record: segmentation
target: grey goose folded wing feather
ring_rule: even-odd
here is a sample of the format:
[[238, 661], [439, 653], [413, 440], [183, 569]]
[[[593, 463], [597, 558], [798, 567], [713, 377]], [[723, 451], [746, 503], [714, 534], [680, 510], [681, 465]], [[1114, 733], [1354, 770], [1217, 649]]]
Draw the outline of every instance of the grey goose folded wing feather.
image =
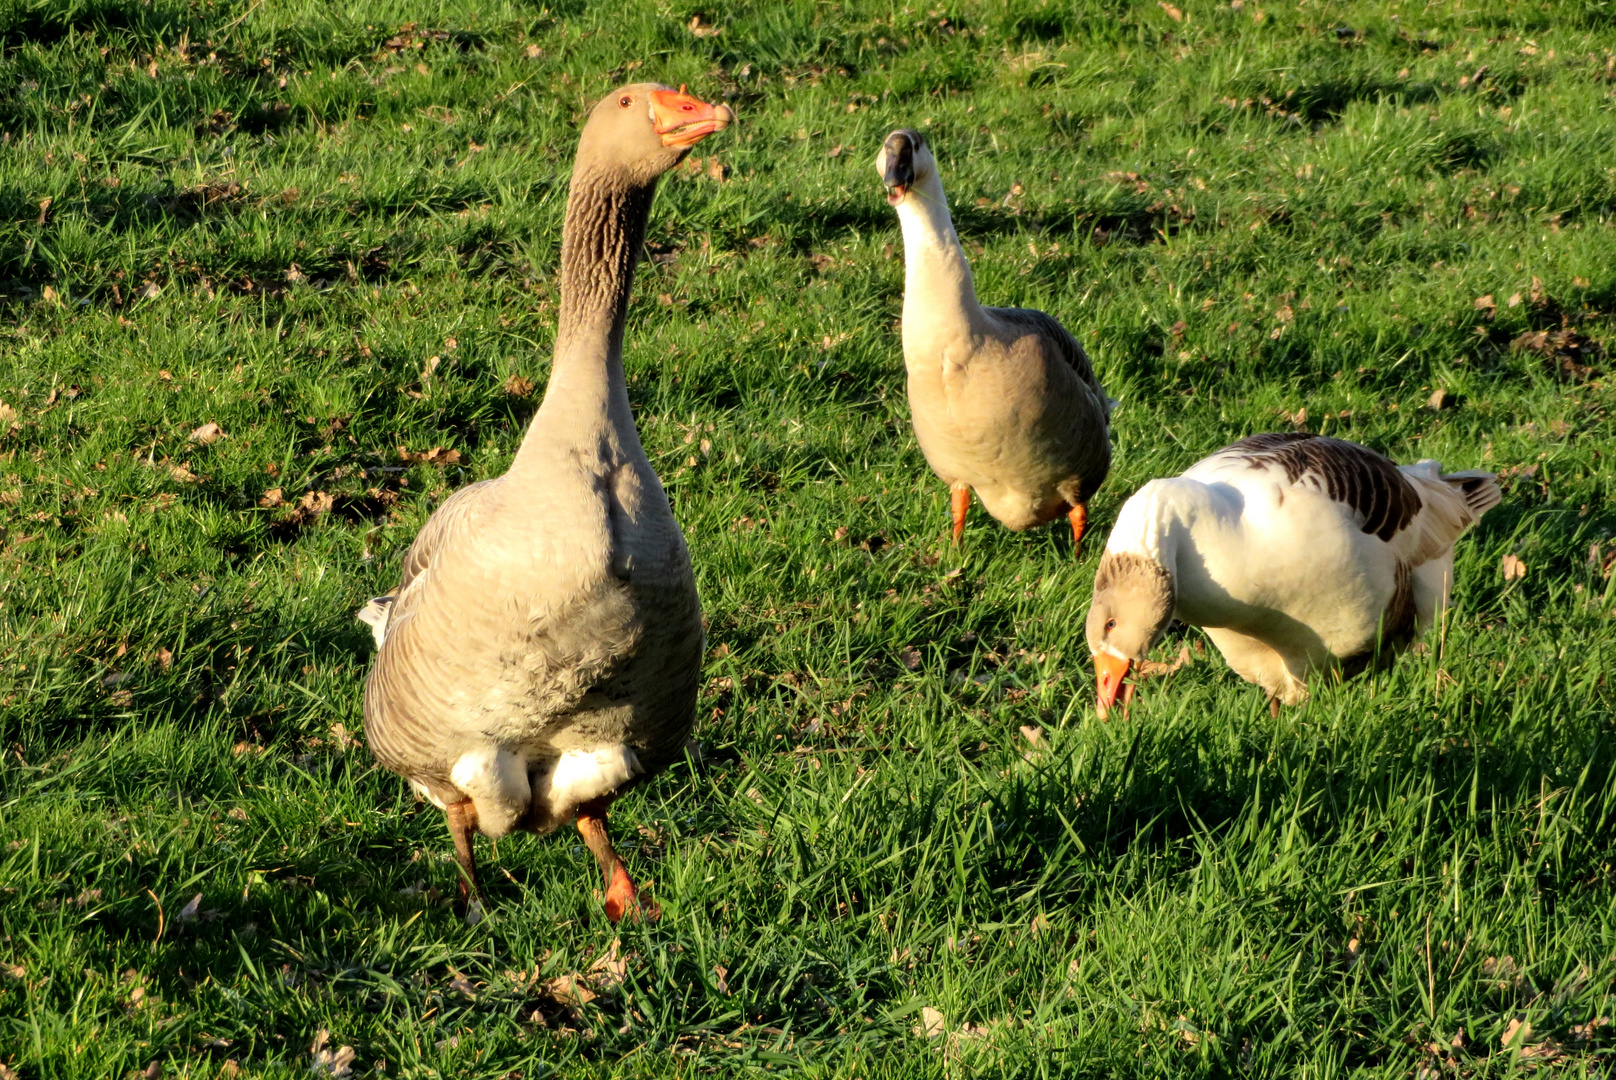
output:
[[389, 629], [405, 617], [415, 604], [409, 603], [400, 608], [400, 602], [414, 581], [427, 571], [444, 535], [464, 517], [478, 497], [473, 493], [497, 482], [500, 477], [473, 483], [455, 492], [433, 513], [414, 539], [403, 560], [399, 585], [389, 594], [370, 599], [356, 614], [356, 618], [370, 626], [377, 646], [382, 647]]

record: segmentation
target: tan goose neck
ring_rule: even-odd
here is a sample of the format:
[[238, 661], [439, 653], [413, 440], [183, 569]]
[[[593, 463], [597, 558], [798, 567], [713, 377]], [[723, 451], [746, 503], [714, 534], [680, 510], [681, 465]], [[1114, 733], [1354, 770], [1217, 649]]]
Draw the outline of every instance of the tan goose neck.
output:
[[561, 245], [560, 306], [551, 373], [544, 398], [513, 464], [512, 472], [539, 461], [538, 443], [552, 444], [554, 435], [566, 432], [567, 440], [614, 456], [639, 444], [627, 395], [621, 352], [626, 310], [656, 182], [638, 182], [580, 160], [572, 176]]
[[898, 209], [905, 249], [905, 324], [925, 322], [934, 327], [955, 324], [951, 327], [967, 331], [982, 310], [975, 294], [972, 271], [951, 220], [947, 202], [940, 180], [933, 174], [912, 188]]

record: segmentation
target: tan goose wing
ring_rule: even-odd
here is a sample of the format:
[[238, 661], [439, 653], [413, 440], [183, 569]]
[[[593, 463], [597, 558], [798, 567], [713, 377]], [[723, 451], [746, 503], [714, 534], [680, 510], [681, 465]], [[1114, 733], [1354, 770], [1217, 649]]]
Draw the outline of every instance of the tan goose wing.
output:
[[1046, 356], [1065, 364], [1098, 399], [1106, 418], [1115, 402], [1107, 396], [1093, 370], [1091, 362], [1082, 346], [1058, 319], [1041, 310], [1018, 308], [989, 308], [989, 312], [1002, 323], [1026, 333], [1034, 334], [1044, 343]]

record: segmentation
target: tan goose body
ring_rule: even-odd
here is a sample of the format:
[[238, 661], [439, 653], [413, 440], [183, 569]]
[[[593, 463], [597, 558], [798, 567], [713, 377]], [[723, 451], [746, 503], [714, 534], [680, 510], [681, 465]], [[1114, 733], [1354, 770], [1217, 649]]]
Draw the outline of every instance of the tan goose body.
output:
[[673, 761], [691, 730], [702, 649], [701, 613], [688, 552], [662, 487], [643, 450], [630, 411], [621, 359], [624, 313], [657, 177], [703, 136], [728, 124], [730, 113], [653, 84], [624, 87], [596, 106], [580, 140], [563, 232], [561, 306], [552, 373], [545, 397], [507, 474], [460, 490], [431, 515], [406, 556], [398, 590], [360, 613], [373, 627], [380, 647], [364, 692], [366, 738], [378, 760], [447, 812], [469, 889], [476, 888], [470, 831], [498, 838], [515, 828], [544, 833], [575, 818], [607, 876], [607, 913], [615, 919], [636, 909], [635, 890], [605, 836], [605, 805], [615, 793]]
[[902, 337], [913, 428], [928, 465], [952, 489], [955, 533], [958, 539], [973, 489], [990, 514], [1011, 530], [1021, 530], [1068, 515], [1080, 540], [1088, 501], [1107, 476], [1110, 461], [1109, 414], [1113, 403], [1103, 391], [1081, 346], [1056, 318], [1037, 310], [983, 307], [977, 299], [971, 270], [951, 221], [935, 161], [919, 134], [905, 130], [890, 134], [877, 163], [900, 219], [905, 245], [906, 274]]
[[1102, 715], [1113, 703], [1124, 679], [1174, 618], [1204, 629], [1236, 674], [1265, 688], [1274, 706], [1305, 701], [1309, 674], [1338, 667], [1350, 672], [1390, 655], [1427, 630], [1449, 601], [1455, 541], [1501, 498], [1493, 476], [1479, 471], [1445, 474], [1434, 460], [1400, 466], [1370, 449], [1344, 440], [1288, 433], [1255, 435], [1226, 447], [1173, 478], [1152, 480], [1121, 508], [1096, 575], [1087, 628]]

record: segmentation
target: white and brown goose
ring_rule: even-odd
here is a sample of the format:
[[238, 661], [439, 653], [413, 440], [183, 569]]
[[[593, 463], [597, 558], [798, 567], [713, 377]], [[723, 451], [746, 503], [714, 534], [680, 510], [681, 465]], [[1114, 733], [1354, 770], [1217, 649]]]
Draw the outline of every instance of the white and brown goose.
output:
[[889, 134], [875, 163], [901, 223], [906, 265], [902, 339], [913, 427], [923, 454], [934, 472], [950, 487], [954, 541], [962, 535], [973, 489], [991, 516], [1016, 532], [1066, 516], [1079, 543], [1086, 528], [1087, 502], [1104, 481], [1110, 466], [1109, 415], [1114, 402], [1105, 394], [1080, 343], [1053, 317], [1039, 310], [985, 307], [977, 299], [971, 268], [952, 223], [935, 158], [921, 134], [907, 128]]
[[1356, 442], [1287, 432], [1249, 436], [1202, 460], [1177, 477], [1150, 481], [1120, 511], [1098, 568], [1086, 630], [1096, 669], [1099, 714], [1103, 717], [1114, 704], [1126, 678], [1175, 618], [1203, 629], [1238, 675], [1266, 689], [1272, 709], [1306, 700], [1309, 673], [1338, 667], [1348, 674], [1395, 651], [1426, 631], [1449, 600], [1455, 541], [1502, 497], [1492, 474], [1474, 471], [1444, 474], [1435, 460], [1400, 466]]
[[661, 485], [640, 443], [629, 403], [621, 355], [625, 312], [657, 180], [705, 136], [729, 126], [733, 113], [658, 84], [634, 84], [615, 91], [594, 107], [580, 135], [563, 228], [559, 319], [549, 387], [507, 473], [460, 489], [431, 516], [405, 556], [399, 588], [361, 611], [380, 645], [364, 691], [364, 726], [373, 755], [446, 813], [463, 875], [462, 900], [477, 894], [473, 834], [497, 838], [517, 829], [543, 834], [573, 820], [605, 874], [605, 911], [612, 920], [648, 910], [606, 834], [607, 805], [618, 792], [657, 773], [679, 755], [693, 724], [703, 637], [700, 607], [687, 548]]

